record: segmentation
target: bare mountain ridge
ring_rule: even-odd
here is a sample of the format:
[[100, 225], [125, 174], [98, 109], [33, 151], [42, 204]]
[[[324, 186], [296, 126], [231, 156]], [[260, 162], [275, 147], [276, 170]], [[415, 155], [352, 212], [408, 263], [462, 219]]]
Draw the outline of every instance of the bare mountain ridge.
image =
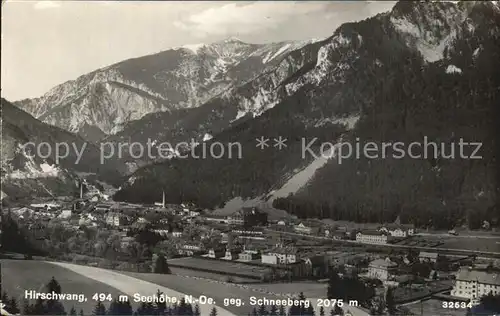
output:
[[[209, 141], [239, 141], [246, 149], [243, 159], [174, 159], [139, 169], [114, 197], [118, 200], [139, 201], [158, 201], [164, 188], [172, 201], [192, 201], [204, 207], [217, 207], [236, 197], [249, 198], [264, 197], [270, 192], [278, 189], [295, 174], [313, 162], [313, 158], [300, 159], [300, 138], [305, 137], [318, 137], [318, 141], [336, 142], [340, 136], [351, 140], [358, 135], [377, 142], [398, 140], [417, 141], [425, 134], [438, 141], [448, 142], [459, 137], [483, 141], [486, 149], [483, 161], [384, 160], [380, 161], [358, 160], [337, 167], [333, 160], [317, 170], [296, 194], [297, 201], [277, 201], [280, 206], [290, 211], [294, 208], [322, 213], [317, 215], [366, 221], [389, 221], [396, 214], [402, 212], [404, 220], [441, 226], [455, 213], [457, 221], [467, 208], [474, 208], [483, 215], [495, 209], [498, 194], [493, 151], [499, 146], [494, 134], [495, 103], [499, 93], [494, 87], [500, 82], [496, 65], [499, 59], [500, 10], [497, 2], [458, 3], [426, 2], [399, 2], [392, 11], [360, 22], [343, 24], [328, 40], [300, 48], [315, 56], [270, 89], [282, 93], [273, 107], [238, 124], [224, 130]], [[255, 139], [261, 135], [274, 136], [281, 135], [289, 140], [287, 150], [282, 152], [271, 149], [262, 151], [255, 148]], [[267, 75], [263, 74], [246, 85], [251, 85]], [[318, 153], [318, 145], [311, 148]], [[471, 177], [471, 173], [485, 177]], [[441, 32], [436, 29], [436, 25], [441, 25]]]
[[156, 54], [130, 59], [95, 71], [57, 86], [41, 97], [14, 102], [14, 104], [42, 121], [75, 133], [80, 132], [96, 141], [101, 137], [119, 132], [127, 122], [139, 119], [150, 113], [171, 111], [176, 109], [195, 108], [230, 87], [240, 85], [253, 78], [270, 66], [278, 62], [290, 51], [307, 44], [307, 42], [288, 42], [264, 44], [246, 44], [234, 38], [219, 42], [205, 45], [189, 45], [164, 51]]
[[[78, 192], [78, 185], [82, 179], [81, 175], [90, 176], [94, 180], [118, 186], [122, 180], [122, 176], [126, 171], [126, 166], [113, 158], [100, 164], [100, 151], [98, 147], [87, 142], [79, 136], [37, 120], [27, 113], [16, 107], [2, 98], [2, 116], [1, 125], [2, 137], [1, 160], [2, 191], [11, 198], [17, 198], [39, 196], [71, 195]], [[57, 164], [55, 153], [56, 147], [59, 143], [69, 144], [70, 150], [67, 157], [61, 158]], [[36, 147], [29, 146], [27, 151], [22, 150], [22, 146], [31, 141]], [[73, 149], [76, 147], [82, 153], [81, 160]], [[65, 153], [65, 148], [60, 153], [62, 157]], [[38, 147], [40, 152], [32, 152]]]

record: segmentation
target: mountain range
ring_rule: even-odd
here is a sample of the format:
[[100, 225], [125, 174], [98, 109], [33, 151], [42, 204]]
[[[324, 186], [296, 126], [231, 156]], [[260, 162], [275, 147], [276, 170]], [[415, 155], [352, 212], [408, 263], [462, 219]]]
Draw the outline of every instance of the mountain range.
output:
[[[320, 41], [248, 44], [233, 38], [218, 43], [183, 47], [125, 61], [96, 71], [56, 87], [40, 98], [13, 102], [20, 108], [46, 123], [93, 142], [177, 143], [194, 139], [199, 145], [183, 148], [201, 154], [203, 148], [216, 142], [241, 144], [242, 155], [240, 159], [230, 158], [182, 159], [179, 152], [173, 152], [171, 159], [139, 159], [128, 156], [112, 166], [133, 163], [140, 167], [123, 183], [114, 198], [133, 202], [152, 202], [161, 200], [163, 190], [171, 202], [193, 202], [204, 208], [219, 208], [236, 199], [259, 202], [265, 201], [296, 215], [379, 222], [392, 221], [397, 217], [420, 226], [448, 227], [466, 222], [473, 226], [487, 218], [498, 225], [500, 216], [497, 159], [498, 153], [498, 98], [500, 82], [500, 7], [497, 1], [475, 2], [401, 2], [390, 11], [355, 23], [347, 23], [332, 31], [332, 36]], [[377, 143], [422, 141], [424, 136], [437, 143], [454, 144], [460, 139], [482, 143], [481, 159], [393, 158], [371, 159], [364, 157], [342, 161], [303, 153], [304, 142], [316, 141], [308, 148], [317, 154], [324, 150], [322, 143], [369, 141]], [[263, 149], [256, 147], [256, 138], [268, 137], [270, 146]], [[281, 150], [273, 146], [278, 137], [286, 140], [286, 148]]]
[[[226, 202], [236, 198], [255, 200], [274, 200], [274, 206], [304, 217], [313, 216], [376, 222], [393, 221], [398, 215], [404, 221], [424, 226], [446, 227], [486, 219], [498, 222], [499, 214], [498, 204], [497, 131], [499, 74], [496, 65], [499, 60], [500, 10], [497, 2], [398, 2], [391, 11], [359, 22], [343, 24], [328, 39], [305, 46], [289, 54], [294, 67], [279, 80], [272, 80], [280, 65], [237, 89], [241, 95], [255, 95], [253, 88], [264, 88], [268, 109], [221, 131], [206, 142], [240, 142], [245, 151], [242, 159], [176, 159], [147, 166], [138, 170], [116, 195], [116, 199], [134, 201], [151, 201], [159, 199], [164, 189], [171, 200], [189, 200], [208, 208], [223, 207]], [[364, 157], [348, 160], [339, 165], [336, 159], [317, 158], [311, 155], [302, 158], [303, 140], [318, 139], [310, 149], [318, 154], [322, 142], [354, 141], [395, 142], [422, 142], [425, 135], [434, 142], [451, 145], [461, 138], [482, 143], [481, 159], [397, 158], [371, 159]], [[255, 147], [255, 139], [262, 136], [273, 138], [280, 136], [288, 141], [286, 150], [278, 150], [272, 146], [263, 150]], [[215, 98], [197, 109], [225, 108], [224, 98]]]
[[18, 101], [14, 104], [42, 121], [81, 135], [88, 140], [96, 141], [120, 131], [131, 121], [138, 120], [151, 113], [163, 112], [167, 115], [179, 109], [190, 109], [198, 106], [231, 87], [238, 86], [252, 79], [266, 69], [280, 62], [287, 53], [304, 45], [309, 42], [286, 42], [266, 44], [247, 44], [234, 37], [211, 44], [189, 45], [160, 52], [152, 55], [126, 60], [81, 76], [75, 80], [69, 81], [55, 87], [39, 98]]
[[[101, 188], [107, 184], [118, 186], [127, 170], [126, 165], [113, 158], [100, 163], [100, 149], [97, 145], [88, 143], [79, 136], [51, 125], [41, 122], [2, 98], [1, 103], [1, 130], [2, 134], [1, 163], [2, 199], [5, 195], [14, 200], [37, 196], [42, 197], [71, 196], [79, 192], [80, 183], [84, 181]], [[69, 149], [66, 153], [66, 148], [60, 147], [60, 159], [57, 158], [56, 149], [59, 144], [68, 144]]]

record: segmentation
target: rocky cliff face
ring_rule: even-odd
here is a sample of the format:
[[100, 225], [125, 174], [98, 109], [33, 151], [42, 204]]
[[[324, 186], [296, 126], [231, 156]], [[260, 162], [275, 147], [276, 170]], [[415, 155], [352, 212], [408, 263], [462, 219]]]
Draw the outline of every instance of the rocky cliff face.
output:
[[[2, 98], [2, 116], [1, 125], [2, 135], [1, 162], [2, 192], [13, 199], [25, 197], [40, 196], [72, 195], [78, 192], [78, 186], [81, 179], [89, 177], [97, 181], [107, 182], [117, 186], [126, 170], [126, 166], [114, 159], [100, 163], [100, 150], [97, 146], [87, 143], [80, 137], [62, 129], [40, 122], [27, 113], [19, 109]], [[57, 144], [67, 144], [69, 150], [60, 146]]]
[[140, 119], [148, 114], [158, 112], [169, 112], [178, 109], [194, 108], [202, 104], [230, 87], [241, 85], [277, 63], [289, 52], [308, 43], [289, 42], [265, 44], [248, 44], [235, 39], [229, 39], [221, 42], [205, 45], [193, 45], [172, 49], [152, 55], [127, 60], [95, 71], [55, 87], [41, 98], [22, 100], [14, 104], [44, 122], [84, 136], [96, 141], [107, 135], [114, 134], [121, 130], [126, 123]]

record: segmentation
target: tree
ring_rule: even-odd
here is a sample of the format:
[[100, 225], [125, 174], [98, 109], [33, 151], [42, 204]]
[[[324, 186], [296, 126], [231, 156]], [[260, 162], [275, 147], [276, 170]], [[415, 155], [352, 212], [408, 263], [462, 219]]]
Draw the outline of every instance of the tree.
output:
[[394, 314], [396, 310], [396, 306], [394, 298], [394, 291], [392, 287], [388, 287], [386, 292], [385, 299], [385, 304], [389, 314], [392, 315]]
[[102, 302], [100, 301], [98, 301], [92, 313], [93, 316], [99, 316], [106, 315], [106, 309]]
[[143, 252], [145, 247], [141, 244], [137, 242], [132, 242], [127, 246], [126, 250], [129, 255], [136, 265], [137, 267], [137, 271], [139, 271], [139, 262], [141, 261]]
[[309, 304], [304, 314], [308, 316], [315, 316], [315, 311], [313, 306], [311, 305], [313, 304]]
[[258, 315], [261, 316], [266, 316], [267, 314], [266, 306], [262, 304], [262, 305], [259, 306]]
[[279, 316], [286, 316], [286, 310], [284, 306], [282, 305], [280, 305], [279, 312]]
[[84, 314], [83, 309], [80, 309], [79, 316], [84, 316]]
[[[163, 315], [165, 310], [166, 310], [167, 306], [165, 302], [160, 302], [160, 300], [158, 300], [158, 302], [156, 304], [157, 311], [159, 315]], [[162, 297], [163, 293], [158, 289], [156, 295], [158, 297]]]
[[487, 311], [495, 313], [500, 313], [500, 295], [494, 295], [490, 292], [489, 294], [482, 297], [481, 300], [481, 304]]
[[61, 294], [61, 287], [57, 280], [56, 280], [53, 276], [47, 285], [46, 284], [46, 289], [48, 293], [54, 292], [58, 294]]
[[182, 298], [177, 308], [176, 313], [178, 315], [187, 315], [189, 316], [193, 314], [192, 308], [190, 304], [188, 304], [184, 298]]
[[344, 298], [343, 287], [342, 289], [341, 279], [338, 275], [338, 272], [334, 269], [331, 273], [328, 283], [327, 292], [327, 298], [331, 299], [338, 298]]
[[147, 302], [141, 302], [140, 306], [139, 306], [134, 314], [137, 315], [148, 315], [147, 313], [148, 307], [146, 303]]
[[[66, 315], [66, 313], [62, 303], [57, 300], [52, 299], [50, 300], [46, 300], [45, 303], [46, 307], [45, 308], [47, 313], [51, 315]], [[62, 293], [61, 287], [57, 280], [53, 277], [51, 279], [46, 286], [46, 290], [48, 294], [54, 292], [58, 294]]]
[[133, 315], [133, 309], [131, 305], [130, 301], [126, 300], [128, 301], [122, 302], [121, 301], [120, 311], [120, 315]]
[[158, 254], [160, 255], [157, 255], [154, 265], [153, 273], [166, 274], [170, 274], [171, 272], [168, 266], [167, 260], [163, 254]]
[[4, 292], [2, 296], [2, 297], [1, 301], [5, 304], [5, 308], [4, 309], [11, 314], [16, 314], [20, 313], [20, 310], [16, 300], [14, 299], [16, 298], [9, 298], [7, 294]]
[[20, 313], [20, 310], [16, 300], [14, 299], [16, 298], [12, 298], [10, 301], [10, 313], [12, 314], [16, 314]]
[[330, 315], [333, 316], [340, 316], [344, 315], [343, 309], [336, 304], [334, 308], [331, 309]]
[[200, 309], [198, 304], [196, 304], [193, 312], [193, 316], [200, 316]]
[[32, 308], [32, 315], [43, 315], [48, 312], [47, 311], [43, 301], [41, 298], [37, 299]]
[[116, 298], [111, 302], [111, 303], [108, 309], [107, 314], [108, 315], [120, 315], [120, 304]]
[[25, 300], [24, 298], [23, 303], [23, 315], [32, 315], [33, 313], [33, 307], [26, 298]]
[[306, 298], [303, 292], [300, 292], [299, 296], [298, 296], [297, 300], [298, 300], [303, 304], [290, 306], [289, 311], [289, 315], [292, 316], [306, 315], [306, 310], [304, 306], [303, 305], [305, 301], [306, 303]]
[[438, 275], [437, 271], [433, 271], [432, 275], [432, 279], [434, 280], [438, 280]]
[[217, 311], [216, 307], [213, 307], [210, 313], [210, 316], [217, 316]]
[[320, 307], [319, 315], [321, 316], [325, 316], [325, 311], [323, 306]]
[[278, 316], [278, 310], [276, 306], [276, 305], [273, 304], [273, 306], [272, 304], [269, 312], [269, 316]]
[[72, 316], [77, 316], [77, 313], [75, 307], [73, 306], [70, 310], [69, 315]]

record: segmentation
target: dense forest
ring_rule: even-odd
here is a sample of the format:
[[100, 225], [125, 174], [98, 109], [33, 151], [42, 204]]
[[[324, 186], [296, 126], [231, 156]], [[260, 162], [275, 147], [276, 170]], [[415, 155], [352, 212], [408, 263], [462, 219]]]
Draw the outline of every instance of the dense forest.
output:
[[[438, 156], [418, 159], [409, 157], [395, 158], [388, 151], [384, 159], [371, 159], [362, 156], [358, 159], [347, 159], [340, 165], [333, 159], [316, 176], [306, 189], [292, 197], [275, 201], [275, 206], [300, 216], [313, 216], [353, 220], [363, 222], [391, 222], [400, 214], [402, 221], [425, 227], [451, 228], [459, 224], [466, 224], [473, 229], [481, 228], [485, 221], [494, 226], [500, 226], [499, 181], [500, 177], [497, 159], [500, 147], [498, 133], [500, 70], [500, 34], [491, 34], [492, 25], [485, 23], [456, 41], [454, 49], [447, 52], [447, 61], [429, 65], [422, 64], [418, 58], [407, 59], [406, 64], [397, 73], [381, 75], [382, 79], [372, 83], [375, 92], [372, 104], [347, 140], [354, 144], [357, 138], [364, 142], [387, 143], [401, 142], [408, 144], [415, 142], [424, 143], [424, 137], [438, 145]], [[461, 138], [466, 142], [480, 142], [482, 145], [478, 153], [483, 159], [462, 159], [456, 147], [454, 157], [450, 158], [453, 146], [457, 146]], [[482, 17], [490, 12], [478, 9], [477, 16], [500, 26], [498, 15]], [[453, 64], [463, 71], [458, 74], [445, 73], [446, 64]], [[481, 52], [475, 56], [473, 47], [482, 47]], [[471, 147], [464, 150], [465, 156], [473, 154]]]
[[[345, 160], [340, 166], [334, 159], [317, 172], [308, 186], [289, 198], [276, 201], [275, 206], [300, 216], [382, 222], [391, 221], [400, 215], [403, 222], [410, 222], [420, 226], [449, 227], [466, 222], [471, 227], [480, 227], [485, 219], [498, 226], [500, 217], [498, 186], [499, 172], [496, 159], [499, 152], [497, 119], [499, 115], [498, 98], [500, 82], [499, 29], [499, 14], [490, 4], [482, 3], [473, 6], [455, 38], [444, 52], [444, 58], [434, 63], [425, 62], [419, 51], [409, 46], [390, 20], [391, 16], [436, 5], [442, 6], [444, 11], [453, 4], [426, 3], [413, 6], [399, 3], [391, 14], [377, 16], [360, 22], [341, 25], [330, 40], [335, 49], [328, 51], [328, 63], [333, 66], [316, 75], [321, 77], [320, 83], [302, 85], [296, 93], [260, 116], [223, 131], [212, 140], [224, 143], [239, 142], [243, 150], [242, 159], [235, 159], [238, 155], [233, 151], [233, 158], [175, 159], [140, 169], [116, 195], [115, 200], [158, 202], [164, 189], [171, 202], [194, 202], [201, 207], [216, 208], [233, 197], [256, 198], [281, 187], [291, 175], [310, 163], [313, 157], [301, 157], [302, 139], [318, 138], [312, 151], [318, 152], [320, 142], [336, 142], [342, 135], [342, 141], [354, 144], [358, 138], [363, 143], [423, 142], [424, 136], [431, 142], [446, 144], [446, 152], [438, 151], [436, 156], [425, 159], [393, 158], [389, 152], [384, 159], [359, 158]], [[479, 142], [483, 145], [478, 153], [483, 159], [443, 158], [460, 139], [466, 142]], [[328, 118], [344, 118], [359, 115], [359, 121], [352, 131], [341, 124], [325, 123]], [[261, 136], [271, 137], [271, 147], [262, 150], [255, 147], [255, 139]], [[272, 147], [272, 137], [287, 138], [287, 149], [281, 151]], [[312, 72], [309, 65], [291, 77], [301, 77]], [[339, 38], [347, 39], [348, 45], [338, 45]], [[449, 73], [448, 67], [458, 68], [461, 72]]]

